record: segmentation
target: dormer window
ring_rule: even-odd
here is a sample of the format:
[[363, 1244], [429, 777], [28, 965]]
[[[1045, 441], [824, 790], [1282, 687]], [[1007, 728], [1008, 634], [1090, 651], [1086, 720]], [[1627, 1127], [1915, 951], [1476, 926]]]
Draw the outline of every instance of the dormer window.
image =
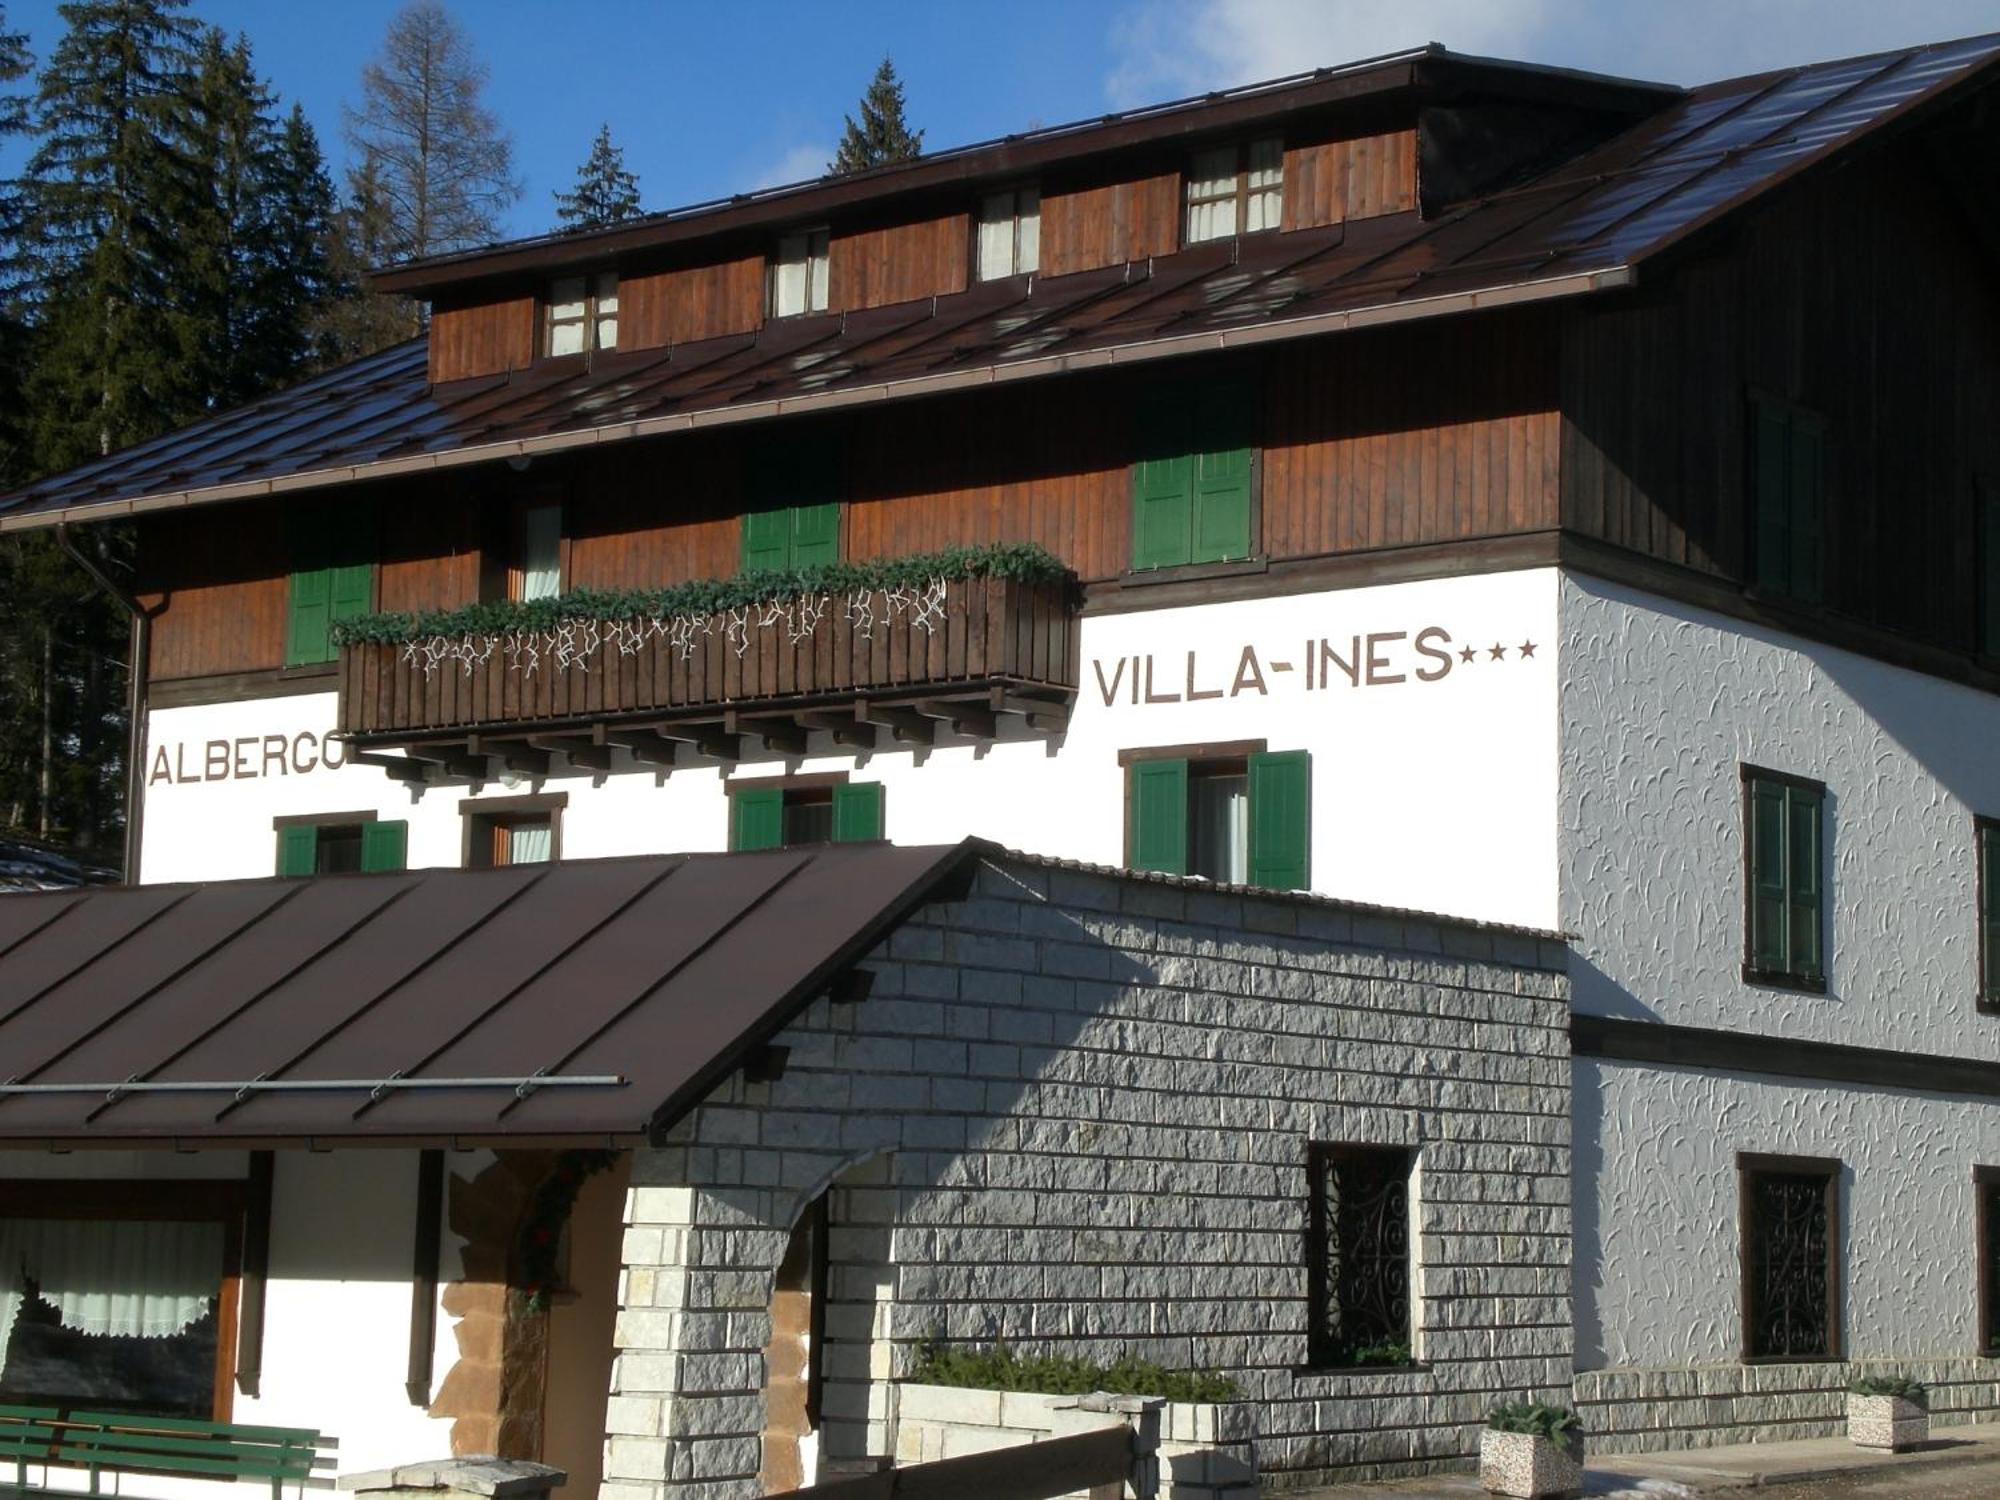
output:
[[830, 235], [826, 228], [794, 231], [781, 237], [771, 265], [769, 298], [771, 316], [782, 317], [825, 311], [828, 305]]
[[987, 195], [981, 201], [977, 240], [977, 280], [988, 281], [1035, 271], [1039, 265], [1039, 189], [1029, 186]]
[[1283, 142], [1272, 138], [1196, 152], [1187, 172], [1185, 243], [1193, 244], [1279, 228], [1282, 211], [1283, 175]]
[[603, 272], [591, 277], [578, 276], [558, 278], [550, 284], [546, 300], [547, 314], [545, 349], [550, 357], [581, 353], [591, 349], [611, 350], [617, 347], [618, 279], [616, 272]]

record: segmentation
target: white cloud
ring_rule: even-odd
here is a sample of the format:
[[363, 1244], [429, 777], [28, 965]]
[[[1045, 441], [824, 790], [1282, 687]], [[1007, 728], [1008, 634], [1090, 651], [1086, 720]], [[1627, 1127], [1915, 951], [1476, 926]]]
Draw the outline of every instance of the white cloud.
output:
[[1123, 107], [1270, 78], [1437, 42], [1455, 51], [1682, 83], [1696, 83], [1804, 62], [2000, 30], [1999, 0], [1761, 0], [1348, 0], [1158, 0], [1130, 5], [1112, 24], [1113, 67], [1105, 88], [1113, 106]]
[[824, 174], [834, 152], [831, 146], [821, 143], [801, 143], [790, 146], [762, 167], [752, 170], [747, 177], [752, 189], [787, 185], [819, 177]]

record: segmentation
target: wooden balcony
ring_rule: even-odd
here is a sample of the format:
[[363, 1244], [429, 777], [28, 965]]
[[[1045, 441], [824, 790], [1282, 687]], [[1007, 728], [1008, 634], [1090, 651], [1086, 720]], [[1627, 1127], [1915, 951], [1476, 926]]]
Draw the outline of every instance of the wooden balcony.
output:
[[404, 779], [484, 779], [500, 769], [544, 775], [558, 753], [575, 769], [610, 770], [615, 750], [656, 768], [674, 765], [680, 747], [721, 760], [804, 753], [809, 731], [827, 730], [838, 745], [930, 744], [941, 724], [960, 736], [992, 740], [1009, 721], [1046, 735], [1065, 729], [1078, 681], [1076, 585], [1065, 580], [974, 579], [949, 582], [924, 602], [831, 595], [819, 611], [753, 609], [643, 628], [576, 623], [563, 650], [547, 637], [511, 642], [504, 638], [344, 646], [339, 663], [339, 731], [364, 761]]

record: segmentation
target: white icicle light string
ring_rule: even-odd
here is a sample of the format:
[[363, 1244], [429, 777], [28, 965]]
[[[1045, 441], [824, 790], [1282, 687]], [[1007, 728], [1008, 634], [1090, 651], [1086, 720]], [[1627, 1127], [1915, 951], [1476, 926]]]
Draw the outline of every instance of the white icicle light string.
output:
[[[810, 637], [837, 602], [831, 594], [818, 594], [737, 607], [714, 615], [678, 614], [609, 621], [585, 618], [567, 619], [547, 629], [416, 637], [401, 643], [402, 659], [432, 677], [446, 663], [456, 663], [467, 676], [500, 652], [509, 670], [532, 678], [545, 660], [553, 661], [558, 671], [585, 670], [606, 642], [626, 656], [636, 655], [650, 640], [663, 639], [681, 662], [689, 660], [717, 628], [739, 658], [747, 652], [752, 631], [782, 627], [794, 647]], [[929, 635], [942, 625], [949, 581], [939, 576], [920, 586], [882, 587], [845, 595], [840, 605], [849, 623], [860, 633], [872, 634], [879, 624], [906, 616], [913, 627]]]

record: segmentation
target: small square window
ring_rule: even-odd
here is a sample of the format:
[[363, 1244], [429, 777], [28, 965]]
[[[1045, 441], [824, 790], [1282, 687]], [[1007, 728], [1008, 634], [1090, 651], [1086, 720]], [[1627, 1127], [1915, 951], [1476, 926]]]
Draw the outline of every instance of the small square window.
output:
[[770, 281], [770, 310], [773, 317], [782, 317], [824, 311], [828, 307], [830, 234], [827, 229], [799, 230], [782, 236], [771, 264]]
[[468, 868], [491, 868], [552, 862], [559, 856], [556, 810], [483, 812], [465, 808], [467, 823], [466, 864]]
[[1190, 245], [1239, 235], [1279, 229], [1282, 220], [1283, 144], [1279, 138], [1265, 139], [1204, 150], [1191, 157], [1186, 176], [1186, 211], [1184, 241]]
[[1039, 190], [1034, 187], [1024, 187], [987, 195], [981, 202], [977, 239], [977, 280], [989, 281], [1038, 270], [1039, 261]]
[[551, 357], [582, 353], [589, 349], [615, 350], [617, 343], [618, 279], [616, 272], [603, 272], [591, 277], [577, 276], [559, 278], [550, 283], [546, 297], [545, 353]]

